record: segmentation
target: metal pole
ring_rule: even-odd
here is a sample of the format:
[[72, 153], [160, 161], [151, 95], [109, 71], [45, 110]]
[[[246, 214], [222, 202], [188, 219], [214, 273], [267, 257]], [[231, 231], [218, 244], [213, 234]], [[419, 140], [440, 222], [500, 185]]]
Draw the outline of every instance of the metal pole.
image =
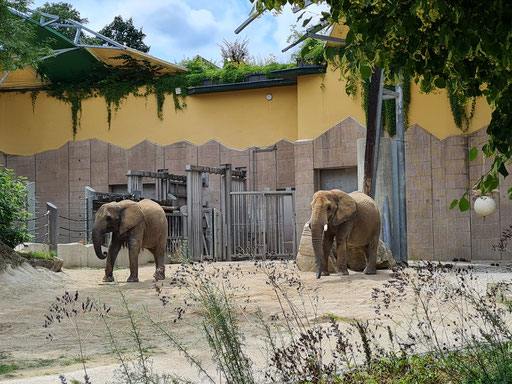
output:
[[[35, 189], [35, 183], [33, 182], [29, 182], [26, 184], [27, 192], [27, 211], [32, 215], [31, 218], [35, 218], [36, 216], [36, 212]], [[27, 224], [27, 228], [29, 233], [35, 235], [36, 220], [29, 220]]]
[[91, 240], [92, 230], [94, 224], [93, 203], [96, 195], [96, 191], [92, 188], [88, 186], [85, 187], [86, 210], [86, 238], [89, 242]]
[[381, 80], [379, 86], [377, 105], [376, 127], [375, 142], [375, 149], [373, 163], [373, 169], [371, 187], [370, 196], [375, 199], [378, 164], [380, 144], [380, 140], [382, 128], [382, 113], [383, 91], [383, 83], [382, 79], [383, 75], [383, 71], [381, 71]]
[[47, 202], [46, 206], [49, 213], [48, 218], [48, 229], [49, 247], [51, 251], [57, 252], [57, 216], [58, 218], [57, 208], [54, 204]]
[[400, 193], [399, 192], [400, 201], [400, 261], [406, 264], [408, 259], [407, 242], [407, 222], [406, 199], [406, 189], [405, 166], [405, 153], [403, 103], [403, 90], [401, 84], [397, 84], [394, 89], [398, 94], [396, 101], [396, 125], [397, 135], [398, 157], [399, 183]]
[[396, 262], [401, 262], [400, 253], [400, 203], [400, 199], [399, 195], [400, 191], [399, 185], [398, 162], [398, 148], [397, 141], [393, 140], [391, 143], [392, 155], [392, 180], [393, 184], [392, 189], [392, 194], [393, 202], [392, 207], [393, 211], [392, 216], [393, 228], [392, 247], [392, 251], [394, 258]]
[[227, 261], [231, 261], [232, 259], [231, 241], [232, 237], [232, 218], [231, 211], [232, 205], [231, 201], [232, 181], [232, 173], [231, 164], [224, 164], [220, 167], [225, 170], [224, 177], [224, 186], [223, 190], [224, 194], [225, 210], [223, 214], [224, 222], [224, 229], [226, 232], [226, 257]]

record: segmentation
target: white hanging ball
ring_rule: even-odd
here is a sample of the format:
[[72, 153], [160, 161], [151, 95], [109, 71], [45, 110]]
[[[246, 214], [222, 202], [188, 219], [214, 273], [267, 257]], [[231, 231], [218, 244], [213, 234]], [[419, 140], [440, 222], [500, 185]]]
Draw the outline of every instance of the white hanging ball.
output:
[[496, 204], [493, 198], [489, 196], [481, 196], [476, 199], [476, 200], [474, 204], [474, 209], [477, 214], [483, 217], [485, 217], [491, 214], [495, 211], [496, 207]]

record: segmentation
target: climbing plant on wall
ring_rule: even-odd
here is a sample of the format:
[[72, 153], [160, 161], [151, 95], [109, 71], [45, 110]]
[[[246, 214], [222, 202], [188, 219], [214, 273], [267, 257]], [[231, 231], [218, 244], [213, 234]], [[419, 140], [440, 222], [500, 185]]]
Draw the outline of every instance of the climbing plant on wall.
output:
[[462, 94], [456, 91], [448, 84], [447, 90], [450, 106], [453, 118], [456, 125], [462, 132], [466, 132], [469, 128], [470, 124], [475, 112], [476, 102], [476, 98], [471, 98], [471, 105], [468, 112], [468, 105], [469, 99]]
[[[145, 60], [137, 60], [128, 55], [121, 55], [116, 58], [123, 61], [122, 65], [113, 67], [102, 63], [97, 63], [96, 68], [79, 81], [61, 82], [52, 83], [44, 89], [49, 96], [65, 102], [71, 106], [73, 136], [75, 136], [80, 123], [82, 108], [82, 102], [93, 97], [103, 97], [105, 101], [107, 110], [107, 121], [110, 129], [112, 117], [112, 112], [116, 112], [120, 107], [124, 99], [131, 95], [138, 97], [147, 97], [152, 94], [155, 96], [157, 104], [157, 116], [163, 120], [163, 109], [166, 97], [171, 94], [175, 111], [183, 110], [186, 106], [185, 99], [189, 88], [201, 85], [208, 79], [213, 83], [232, 83], [244, 81], [248, 74], [262, 73], [268, 76], [271, 71], [293, 67], [293, 64], [284, 64], [272, 63], [262, 66], [246, 64], [227, 64], [222, 70], [198, 59], [185, 62], [188, 72], [183, 74], [169, 75], [161, 75], [161, 67], [153, 65]], [[32, 91], [31, 96], [32, 104], [34, 109], [39, 91]], [[182, 92], [176, 93], [177, 87]]]
[[[394, 98], [389, 100], [383, 100], [382, 111], [382, 115], [381, 117], [383, 126], [390, 136], [394, 136], [396, 133], [396, 103]], [[410, 79], [408, 79], [403, 82], [402, 88], [403, 92], [403, 98], [404, 106], [403, 104], [404, 120], [404, 129], [407, 129], [408, 125], [408, 117], [411, 97], [410, 88]], [[362, 94], [363, 107], [367, 119], [369, 105], [370, 85], [370, 80], [363, 80], [361, 88]], [[394, 90], [394, 85], [385, 84], [384, 87], [387, 89]]]

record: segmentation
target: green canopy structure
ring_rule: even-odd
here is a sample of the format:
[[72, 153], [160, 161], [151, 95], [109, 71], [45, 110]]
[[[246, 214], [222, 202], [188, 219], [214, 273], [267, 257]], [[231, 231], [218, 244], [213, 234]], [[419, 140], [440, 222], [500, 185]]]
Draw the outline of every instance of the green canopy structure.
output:
[[[33, 24], [36, 29], [34, 44], [45, 44], [53, 50], [53, 54], [44, 58], [40, 63], [37, 69], [30, 66], [11, 72], [0, 72], [0, 91], [9, 90], [31, 89], [44, 87], [49, 82], [69, 82], [80, 79], [93, 71], [99, 61], [111, 66], [118, 66], [123, 65], [123, 61], [115, 58], [121, 55], [127, 55], [137, 60], [145, 60], [154, 66], [159, 66], [161, 74], [174, 74], [187, 72], [186, 68], [157, 58], [118, 43], [88, 28], [73, 20], [68, 19], [63, 21], [57, 16], [51, 14], [30, 12], [23, 13], [11, 8], [11, 12]], [[53, 27], [75, 29], [75, 37], [73, 41], [56, 31]], [[88, 43], [87, 34], [93, 36], [94, 43]], [[39, 16], [39, 20], [35, 20], [35, 15]]]

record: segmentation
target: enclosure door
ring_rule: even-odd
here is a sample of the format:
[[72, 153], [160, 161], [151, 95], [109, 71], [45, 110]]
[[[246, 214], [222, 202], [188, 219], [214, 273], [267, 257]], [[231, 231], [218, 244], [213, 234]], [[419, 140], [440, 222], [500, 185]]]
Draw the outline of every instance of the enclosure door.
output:
[[352, 167], [348, 168], [326, 169], [321, 169], [317, 170], [317, 190], [324, 190], [339, 189], [347, 193], [357, 191], [358, 187], [357, 167]]

